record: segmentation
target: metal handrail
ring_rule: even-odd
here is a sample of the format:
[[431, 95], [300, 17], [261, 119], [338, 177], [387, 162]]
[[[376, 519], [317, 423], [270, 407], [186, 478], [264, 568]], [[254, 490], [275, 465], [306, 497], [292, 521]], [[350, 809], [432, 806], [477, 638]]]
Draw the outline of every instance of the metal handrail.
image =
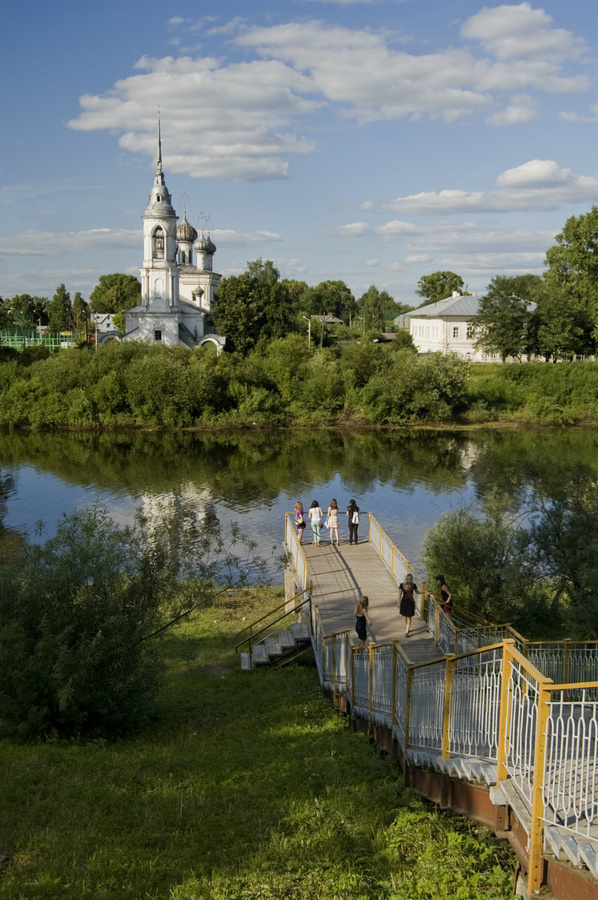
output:
[[[289, 599], [284, 601], [272, 610], [251, 623], [237, 633], [235, 639], [239, 638], [245, 631], [252, 628], [284, 607], [288, 607], [292, 603], [309, 590], [309, 588], [306, 588]], [[245, 643], [246, 639], [243, 639], [235, 644], [235, 650], [240, 644]]]
[[[411, 663], [398, 641], [374, 643], [364, 648], [350, 646], [350, 629], [323, 636], [318, 607], [312, 604], [312, 619], [322, 680], [349, 698], [354, 714], [367, 718], [371, 725], [390, 727], [408, 763], [430, 766], [432, 759], [467, 758], [496, 768], [497, 787], [507, 784], [527, 807], [531, 818], [529, 849], [529, 890], [538, 891], [542, 881], [543, 832], [545, 825], [555, 825], [580, 839], [596, 841], [590, 829], [598, 822], [598, 805], [594, 799], [598, 770], [598, 641], [529, 641], [509, 625], [496, 625], [484, 621], [465, 632], [454, 628], [455, 642], [460, 634], [472, 633], [471, 642], [494, 637], [494, 643], [442, 655], [421, 663]], [[446, 641], [455, 624], [423, 586], [419, 609], [438, 639], [441, 627]], [[400, 559], [401, 575], [413, 569], [371, 516], [369, 538], [387, 567]], [[564, 677], [550, 678], [534, 662], [539, 660]], [[593, 674], [592, 680], [567, 681], [567, 674]]]
[[311, 602], [311, 598], [308, 596], [305, 600], [291, 609], [286, 610], [283, 614], [279, 616], [273, 621], [269, 622], [256, 632], [251, 634], [237, 643], [235, 646], [235, 652], [238, 647], [246, 643], [249, 643], [250, 647], [258, 637], [288, 616], [295, 613], [301, 609], [307, 604]]

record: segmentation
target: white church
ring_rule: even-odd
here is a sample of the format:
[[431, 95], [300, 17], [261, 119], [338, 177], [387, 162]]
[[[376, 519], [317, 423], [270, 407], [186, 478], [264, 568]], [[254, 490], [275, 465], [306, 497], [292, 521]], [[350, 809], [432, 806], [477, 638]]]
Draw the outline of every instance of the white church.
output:
[[193, 348], [208, 342], [215, 344], [218, 352], [224, 347], [225, 338], [215, 333], [215, 329], [207, 325], [216, 287], [222, 276], [213, 271], [213, 258], [216, 248], [209, 235], [197, 232], [187, 220], [185, 213], [181, 224], [177, 226], [178, 217], [172, 206], [170, 194], [166, 186], [162, 169], [161, 140], [159, 131], [157, 165], [154, 183], [143, 218], [144, 258], [141, 270], [141, 304], [125, 312], [125, 333], [121, 339], [149, 342], [161, 342], [169, 346], [182, 345]]

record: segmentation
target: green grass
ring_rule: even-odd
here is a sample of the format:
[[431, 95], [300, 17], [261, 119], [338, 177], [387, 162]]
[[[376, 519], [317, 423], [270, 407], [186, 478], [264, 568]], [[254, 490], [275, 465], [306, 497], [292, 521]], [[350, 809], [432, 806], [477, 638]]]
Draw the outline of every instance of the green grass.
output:
[[[246, 594], [239, 598], [228, 598], [163, 641], [169, 672], [160, 700], [159, 717], [152, 732], [123, 743], [18, 745], [0, 742], [0, 855], [0, 898], [93, 898], [197, 900], [292, 898], [299, 900], [417, 900], [474, 900], [509, 897], [514, 856], [475, 823], [434, 810], [404, 787], [396, 764], [378, 754], [364, 735], [352, 733], [320, 692], [316, 670], [309, 661], [275, 672], [240, 673], [231, 638], [237, 630], [264, 610], [264, 598]], [[265, 609], [276, 604], [270, 594]]]

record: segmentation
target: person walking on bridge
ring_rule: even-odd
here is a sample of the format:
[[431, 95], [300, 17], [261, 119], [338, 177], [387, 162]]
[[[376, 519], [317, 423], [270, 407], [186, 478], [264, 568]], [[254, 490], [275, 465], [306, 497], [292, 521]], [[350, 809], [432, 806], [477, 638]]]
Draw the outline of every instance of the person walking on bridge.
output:
[[414, 592], [421, 593], [413, 581], [413, 574], [407, 574], [405, 581], [399, 585], [399, 593], [398, 606], [400, 614], [405, 617], [405, 622], [406, 628], [405, 633], [405, 637], [410, 636], [411, 624], [412, 618], [415, 612], [415, 605]]
[[368, 615], [369, 601], [368, 596], [361, 596], [359, 601], [354, 611], [354, 614], [356, 618], [355, 630], [360, 642], [359, 647], [361, 648], [365, 647], [367, 636], [367, 625], [371, 623]]

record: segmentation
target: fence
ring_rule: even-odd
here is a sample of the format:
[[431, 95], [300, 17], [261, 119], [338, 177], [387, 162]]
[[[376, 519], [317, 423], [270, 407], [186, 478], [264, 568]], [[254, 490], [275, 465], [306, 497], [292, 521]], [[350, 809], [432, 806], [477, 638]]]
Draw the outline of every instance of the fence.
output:
[[[531, 821], [529, 847], [529, 890], [538, 891], [542, 881], [543, 828], [552, 825], [573, 838], [591, 844], [598, 855], [598, 642], [529, 642], [510, 626], [477, 621], [461, 609], [447, 615], [400, 552], [370, 514], [369, 540], [398, 585], [410, 571], [421, 586], [418, 612], [434, 636], [442, 656], [427, 663], [411, 664], [397, 642], [353, 648], [349, 630], [324, 636], [317, 603], [310, 605], [313, 641], [322, 684], [343, 694], [351, 705], [352, 714], [374, 725], [390, 727], [406, 762], [448, 771], [445, 764], [458, 761], [477, 778], [483, 768], [491, 781], [514, 790], [527, 809]], [[308, 585], [307, 564], [290, 519], [287, 515], [287, 546], [299, 585]]]

